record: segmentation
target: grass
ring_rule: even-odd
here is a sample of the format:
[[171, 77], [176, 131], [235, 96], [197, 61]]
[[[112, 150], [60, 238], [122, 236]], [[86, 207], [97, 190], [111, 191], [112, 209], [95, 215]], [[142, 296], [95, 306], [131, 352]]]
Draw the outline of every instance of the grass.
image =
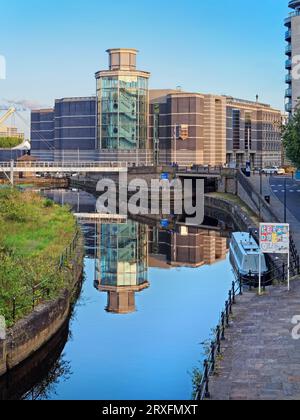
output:
[[12, 148], [17, 146], [21, 144], [23, 140], [17, 137], [0, 137], [0, 148]]
[[[7, 188], [0, 190], [0, 315], [5, 316], [8, 326], [11, 326], [15, 319], [19, 319], [29, 313], [33, 306], [33, 298], [38, 302], [44, 299], [46, 289], [48, 299], [53, 298], [64, 287], [68, 266], [61, 270], [59, 268], [60, 257], [71, 243], [76, 231], [75, 219], [67, 207], [61, 207], [31, 191], [23, 192]], [[15, 298], [15, 305], [12, 304]]]

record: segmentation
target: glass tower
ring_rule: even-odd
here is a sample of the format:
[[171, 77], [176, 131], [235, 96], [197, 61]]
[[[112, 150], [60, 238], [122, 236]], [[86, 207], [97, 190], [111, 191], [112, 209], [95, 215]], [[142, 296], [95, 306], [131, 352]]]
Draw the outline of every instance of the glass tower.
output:
[[138, 51], [133, 49], [112, 49], [107, 51], [109, 55], [109, 70], [105, 71], [101, 71], [96, 74], [97, 86], [97, 141], [99, 149], [114, 150], [118, 151], [121, 150], [127, 151], [134, 150], [145, 150], [148, 148], [149, 106], [149, 94], [148, 81], [151, 73], [136, 70], [136, 58]]

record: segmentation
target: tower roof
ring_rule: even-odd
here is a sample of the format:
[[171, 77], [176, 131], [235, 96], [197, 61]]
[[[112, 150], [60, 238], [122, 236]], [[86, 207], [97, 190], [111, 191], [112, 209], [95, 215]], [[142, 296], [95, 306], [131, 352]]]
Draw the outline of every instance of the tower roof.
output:
[[300, 0], [291, 0], [289, 3], [289, 7], [293, 9], [296, 9], [300, 8]]

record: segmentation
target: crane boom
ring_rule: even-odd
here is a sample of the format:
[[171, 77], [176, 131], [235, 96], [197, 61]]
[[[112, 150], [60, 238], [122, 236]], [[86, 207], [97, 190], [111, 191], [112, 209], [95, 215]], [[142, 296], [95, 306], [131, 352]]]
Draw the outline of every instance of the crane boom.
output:
[[16, 112], [16, 109], [13, 107], [12, 107], [1, 117], [0, 118], [0, 128], [4, 122], [12, 115]]

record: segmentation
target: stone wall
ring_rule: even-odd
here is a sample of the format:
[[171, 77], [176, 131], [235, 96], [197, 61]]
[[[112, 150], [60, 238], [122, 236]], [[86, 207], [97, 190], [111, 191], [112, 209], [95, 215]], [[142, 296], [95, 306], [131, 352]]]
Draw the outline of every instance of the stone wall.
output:
[[257, 228], [254, 223], [252, 219], [244, 212], [240, 206], [221, 198], [217, 198], [210, 196], [205, 196], [205, 214], [209, 216], [214, 217], [230, 226], [234, 229], [242, 231], [248, 231], [253, 228]]
[[73, 282], [69, 288], [62, 291], [60, 295], [56, 300], [40, 305], [28, 316], [15, 324], [12, 328], [8, 330], [6, 340], [0, 340], [0, 376], [18, 365], [32, 355], [50, 340], [59, 330], [65, 323], [68, 318], [72, 305], [74, 293], [81, 280], [82, 276], [83, 244], [83, 239], [81, 238], [78, 243], [76, 253], [76, 259], [73, 274]]

